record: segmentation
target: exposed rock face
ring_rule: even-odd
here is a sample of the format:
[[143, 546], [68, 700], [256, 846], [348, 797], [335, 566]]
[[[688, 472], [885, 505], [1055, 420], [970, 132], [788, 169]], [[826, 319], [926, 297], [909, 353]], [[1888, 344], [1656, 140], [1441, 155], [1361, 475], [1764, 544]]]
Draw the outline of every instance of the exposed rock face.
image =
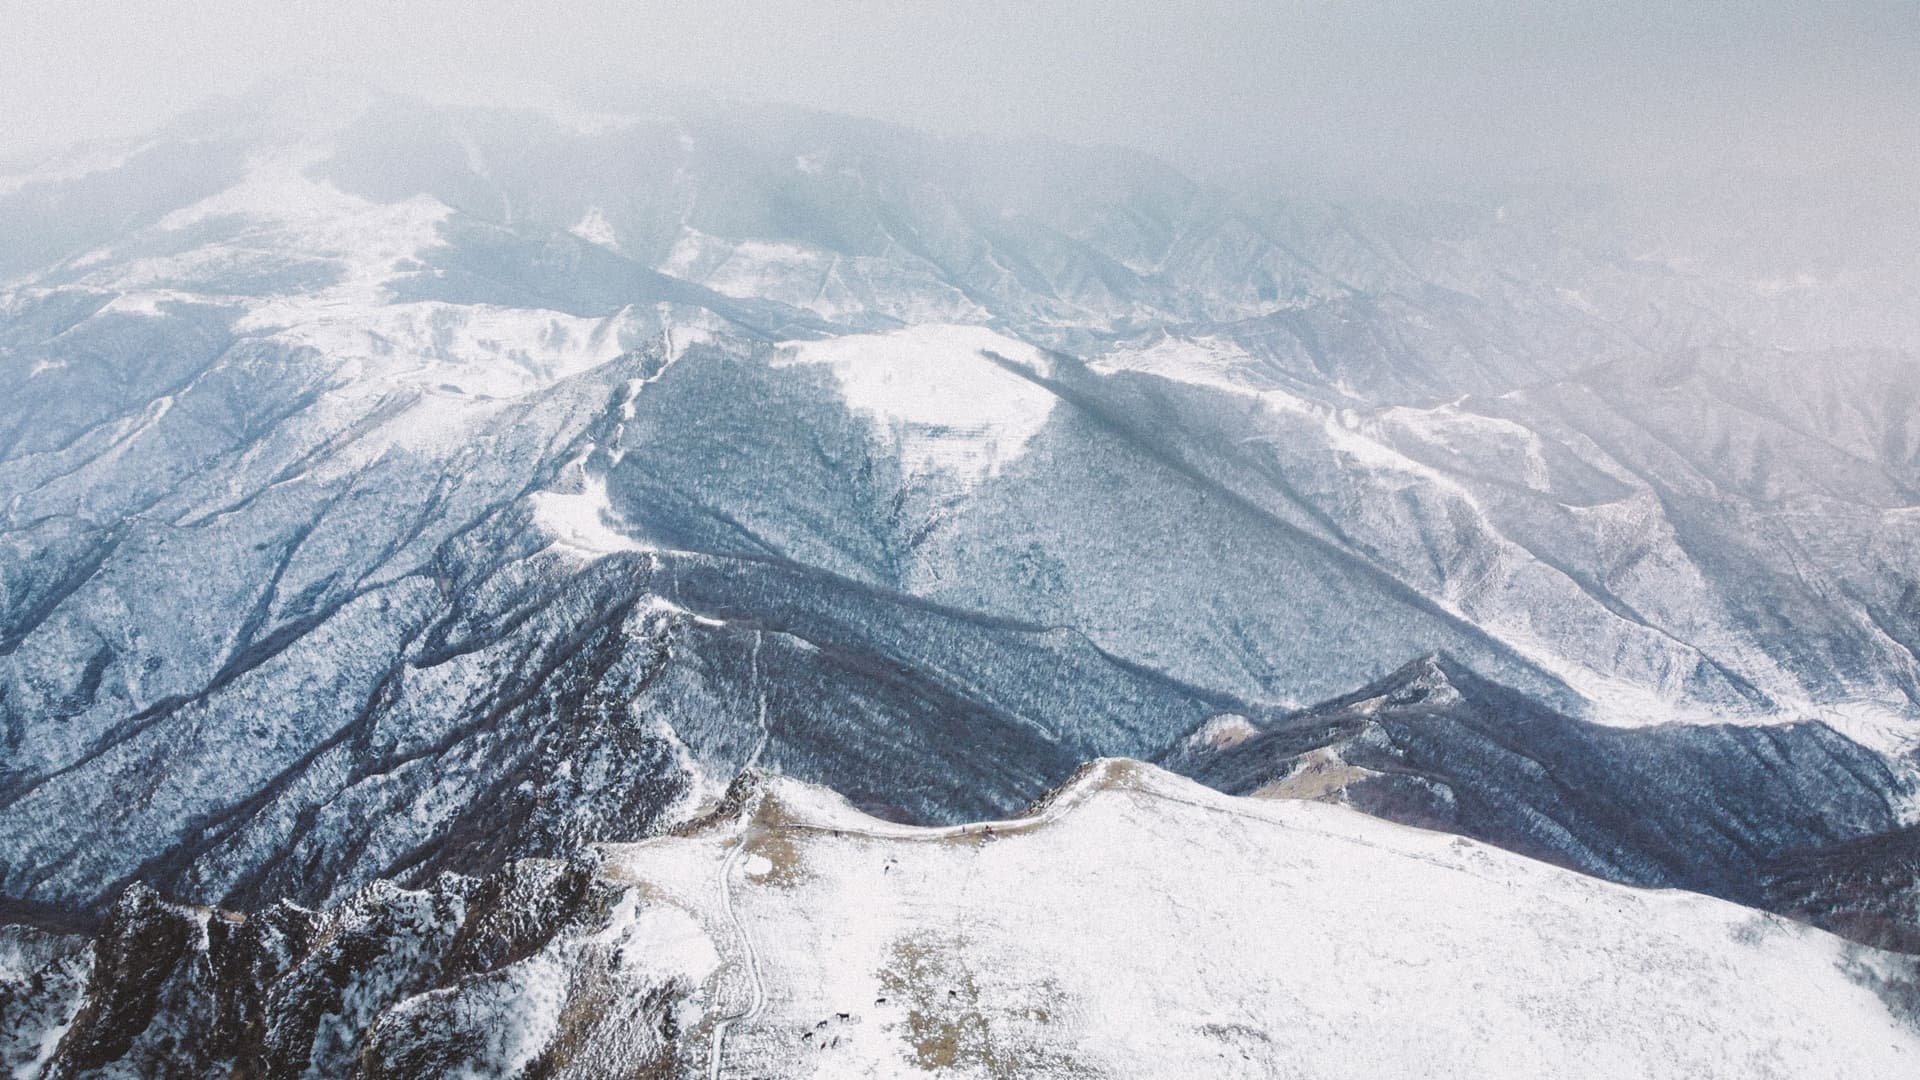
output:
[[1627, 889], [1463, 840], [1368, 819], [1345, 808], [1225, 797], [1136, 762], [1097, 762], [1026, 818], [940, 829], [904, 827], [862, 815], [827, 791], [750, 775], [713, 818], [678, 835], [603, 849], [597, 861], [519, 863], [486, 881], [446, 878], [422, 893], [375, 887], [324, 913], [281, 906], [249, 919], [168, 905], [137, 888], [121, 899], [94, 945], [95, 967], [48, 1069], [52, 1076], [642, 1076], [815, 1074], [1161, 1076], [1204, 1061], [1226, 1076], [1468, 1074], [1485, 1076], [1748, 1077], [1757, 1066], [1812, 1077], [1892, 1076], [1920, 1046], [1920, 1026], [1901, 1013], [1914, 962], [1703, 896]]
[[91, 941], [84, 935], [54, 931], [23, 924], [0, 925], [0, 1065], [10, 1077], [41, 1077], [75, 1015], [82, 1008], [95, 957]]
[[[45, 1059], [37, 1073], [16, 1050], [19, 1075], [272, 1077], [437, 1074], [452, 1064], [457, 1045], [410, 1049], [384, 1073], [367, 1055], [373, 1027], [397, 1005], [440, 987], [483, 984], [496, 972], [541, 953], [560, 932], [603, 923], [616, 890], [597, 879], [591, 862], [518, 861], [482, 881], [447, 874], [419, 892], [376, 883], [323, 912], [282, 903], [251, 915], [167, 903], [145, 886], [132, 886], [111, 909], [91, 945], [90, 976], [71, 977], [73, 946], [47, 951], [6, 985], [9, 1025], [23, 1043], [37, 1034]], [[488, 1032], [463, 1033], [482, 1041]]]

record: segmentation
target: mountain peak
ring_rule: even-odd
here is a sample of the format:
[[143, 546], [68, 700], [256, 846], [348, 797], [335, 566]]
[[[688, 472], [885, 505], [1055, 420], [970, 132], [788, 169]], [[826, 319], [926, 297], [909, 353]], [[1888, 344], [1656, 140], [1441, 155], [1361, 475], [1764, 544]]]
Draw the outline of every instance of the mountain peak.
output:
[[1434, 651], [1422, 655], [1353, 692], [1305, 709], [1298, 715], [1327, 717], [1355, 713], [1370, 715], [1384, 710], [1415, 707], [1439, 708], [1457, 704], [1469, 698], [1471, 694], [1462, 691], [1462, 683], [1474, 682], [1473, 674], [1442, 651]]
[[1462, 697], [1457, 674], [1462, 670], [1443, 652], [1437, 651], [1421, 656], [1396, 670], [1379, 683], [1391, 703], [1397, 705], [1428, 703], [1438, 705], [1459, 701]]

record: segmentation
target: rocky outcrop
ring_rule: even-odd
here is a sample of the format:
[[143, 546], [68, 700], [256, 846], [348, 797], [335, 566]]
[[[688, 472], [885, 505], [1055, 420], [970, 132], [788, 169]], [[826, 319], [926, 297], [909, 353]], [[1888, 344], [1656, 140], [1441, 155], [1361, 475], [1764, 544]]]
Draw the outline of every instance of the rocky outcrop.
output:
[[15, 1050], [16, 1076], [198, 1076], [273, 1077], [424, 1074], [400, 1062], [385, 1072], [367, 1055], [373, 1026], [397, 1004], [440, 987], [475, 983], [541, 952], [559, 933], [603, 922], [615, 890], [597, 879], [591, 862], [516, 861], [484, 880], [444, 875], [423, 890], [409, 891], [379, 882], [322, 911], [283, 903], [249, 914], [168, 903], [146, 886], [134, 885], [113, 906], [91, 943], [90, 975], [73, 978], [73, 938], [8, 972], [5, 1027], [46, 1055], [36, 1067]]

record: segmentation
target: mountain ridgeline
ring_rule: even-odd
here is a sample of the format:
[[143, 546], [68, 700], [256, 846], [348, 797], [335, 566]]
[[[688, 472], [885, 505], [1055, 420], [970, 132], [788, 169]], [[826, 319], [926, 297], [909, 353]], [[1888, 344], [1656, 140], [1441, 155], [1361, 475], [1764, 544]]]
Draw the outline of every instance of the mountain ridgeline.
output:
[[[1343, 205], [1222, 193], [1126, 151], [940, 139], [844, 117], [683, 101], [662, 114], [584, 118], [368, 98], [314, 110], [271, 95], [0, 182], [0, 704], [0, 912], [12, 919], [0, 981], [0, 1051], [21, 1075], [283, 1075], [454, 1070], [413, 1038], [512, 963], [595, 964], [620, 891], [594, 845], [668, 843], [707, 826], [743, 770], [827, 786], [876, 820], [944, 826], [1014, 815], [1100, 757], [1149, 759], [1230, 795], [1331, 802], [1629, 885], [1685, 889], [1807, 920], [1879, 949], [1920, 951], [1914, 825], [1920, 704], [1920, 333], [1883, 307], [1910, 280], [1874, 261], [1796, 278], [1760, 237], [1706, 247], [1603, 195], [1524, 191], [1476, 202]], [[652, 974], [626, 988], [664, 1074], [703, 1067], [685, 1039], [726, 1037], [678, 1004], [706, 973]], [[1002, 1068], [965, 1033], [924, 1043], [919, 1066]], [[524, 1061], [498, 1046], [488, 1069], [568, 1074], [550, 1031]], [[970, 964], [937, 942], [911, 963]]]

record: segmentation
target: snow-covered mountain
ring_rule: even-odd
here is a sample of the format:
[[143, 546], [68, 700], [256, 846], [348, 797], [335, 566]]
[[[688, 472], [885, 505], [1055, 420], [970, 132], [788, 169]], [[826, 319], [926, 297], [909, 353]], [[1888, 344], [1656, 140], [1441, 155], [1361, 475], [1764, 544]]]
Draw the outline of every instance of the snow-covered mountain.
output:
[[12, 949], [56, 988], [38, 1028], [17, 1036], [14, 1062], [50, 1052], [56, 1074], [143, 1075], [168, 1067], [194, 1075], [511, 1076], [1168, 1076], [1203, 1070], [1219, 1076], [1895, 1077], [1920, 1053], [1912, 958], [1875, 951], [1786, 920], [1692, 894], [1627, 889], [1468, 841], [1300, 801], [1229, 798], [1140, 763], [1097, 761], [1029, 817], [935, 830], [868, 818], [826, 790], [751, 774], [716, 817], [679, 835], [601, 849], [594, 860], [517, 864], [483, 883], [444, 878], [421, 892], [369, 887], [327, 913], [283, 905], [252, 916], [180, 907], [135, 890], [114, 909], [97, 954], [16, 930]]
[[[1465, 835], [1609, 879], [1645, 887], [1686, 888], [1836, 926], [1846, 918], [1806, 897], [1768, 889], [1774, 876], [1837, 845], [1894, 843], [1914, 792], [1913, 777], [1819, 721], [1770, 725], [1692, 724], [1625, 730], [1573, 719], [1474, 675], [1444, 657], [1426, 657], [1351, 695], [1257, 725], [1243, 717], [1212, 718], [1161, 755], [1161, 764], [1228, 793], [1345, 803], [1384, 818]], [[1899, 892], [1882, 887], [1865, 893], [1897, 904]]]
[[[1807, 267], [1599, 196], [1357, 206], [1224, 194], [1125, 151], [940, 139], [844, 117], [692, 101], [618, 117], [446, 108], [378, 96], [263, 96], [0, 181], [0, 862], [0, 903], [51, 961], [55, 930], [178, 902], [288, 912], [282, 901], [385, 920], [404, 906], [466, 904], [448, 883], [664, 833], [703, 817], [749, 765], [829, 786], [879, 818], [946, 824], [1011, 814], [1101, 756], [1154, 757], [1224, 789], [1331, 798], [1631, 883], [1699, 889], [1905, 948], [1920, 703], [1920, 332], [1894, 303], [1914, 280], [1886, 259]], [[307, 935], [337, 915], [284, 914]]]

